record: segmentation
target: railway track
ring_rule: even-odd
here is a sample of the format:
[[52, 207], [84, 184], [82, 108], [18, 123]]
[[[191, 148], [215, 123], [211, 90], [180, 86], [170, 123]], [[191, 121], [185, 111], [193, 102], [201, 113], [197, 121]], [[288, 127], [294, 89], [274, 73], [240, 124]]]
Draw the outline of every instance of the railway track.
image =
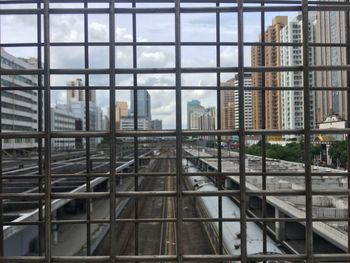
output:
[[[162, 222], [161, 225], [160, 244], [159, 255], [176, 255], [176, 222]], [[173, 197], [163, 197], [163, 201], [162, 218], [176, 218], [176, 206], [175, 201]], [[166, 176], [164, 186], [164, 191], [175, 191], [175, 177], [171, 176]], [[174, 163], [167, 159], [168, 165], [168, 172], [172, 172], [172, 164]]]
[[[177, 255], [177, 226], [176, 222], [160, 222], [156, 220], [146, 223], [118, 223], [114, 249], [116, 255]], [[176, 211], [177, 206], [175, 197], [146, 197], [138, 200], [138, 218], [149, 219], [168, 219], [177, 217]], [[210, 248], [199, 223], [193, 222], [184, 224], [183, 238], [184, 248], [184, 253], [191, 254], [210, 253]], [[172, 191], [176, 190], [176, 176], [151, 176], [144, 177], [139, 187], [139, 191]], [[153, 160], [148, 168], [142, 172], [175, 172], [175, 160], [172, 158], [165, 158], [172, 155], [167, 151], [161, 151], [161, 158]], [[131, 219], [135, 218], [135, 202], [131, 199], [119, 218], [124, 219]], [[94, 255], [101, 256], [109, 254], [109, 244], [110, 236], [107, 234], [101, 244], [96, 250]], [[184, 214], [188, 217], [194, 217], [195, 210], [192, 206], [192, 201], [189, 199], [184, 201], [184, 207], [186, 207]], [[135, 241], [136, 231], [138, 234], [138, 253], [135, 253]]]

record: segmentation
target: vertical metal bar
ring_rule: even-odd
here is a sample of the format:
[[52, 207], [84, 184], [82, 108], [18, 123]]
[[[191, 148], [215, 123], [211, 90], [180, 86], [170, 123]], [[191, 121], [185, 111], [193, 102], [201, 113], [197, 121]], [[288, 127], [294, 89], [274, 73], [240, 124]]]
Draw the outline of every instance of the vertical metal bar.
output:
[[115, 47], [115, 0], [110, 0], [109, 5], [109, 49], [110, 53], [109, 58], [109, 73], [110, 83], [109, 87], [110, 95], [110, 102], [109, 100], [110, 108], [110, 148], [110, 179], [109, 177], [110, 185], [110, 252], [111, 262], [115, 262], [115, 252], [116, 222], [115, 224], [116, 214], [116, 130], [115, 117], [116, 113], [115, 108]]
[[[220, 130], [221, 128], [221, 92], [219, 89], [217, 92], [217, 129]], [[217, 155], [218, 161], [218, 172], [221, 173], [222, 171], [222, 161], [221, 140], [221, 136], [217, 137], [218, 144], [217, 149], [218, 157]], [[222, 221], [219, 221], [218, 226], [219, 224], [219, 241], [218, 248], [219, 254], [223, 254], [223, 226]], [[216, 43], [220, 43], [220, 13], [218, 10], [216, 13]], [[220, 54], [221, 45], [216, 45], [216, 65], [219, 69], [221, 63], [221, 59]], [[222, 198], [220, 195], [218, 198], [218, 216], [221, 220], [222, 217]], [[217, 86], [221, 86], [221, 73], [217, 72], [216, 81]], [[217, 186], [220, 191], [222, 187], [219, 184], [220, 177], [218, 176], [216, 178]], [[220, 3], [216, 3], [216, 7], [220, 7]]]
[[[0, 202], [0, 257], [4, 257], [4, 242], [3, 223], [4, 219], [3, 218], [3, 200], [1, 197]], [[3, 154], [2, 143], [3, 139], [0, 139], [0, 194], [4, 193], [3, 192], [3, 188], [2, 159]], [[2, 95], [1, 97], [2, 91], [2, 83], [1, 81], [2, 77], [0, 72], [0, 134], [2, 131]], [[1, 54], [2, 50], [0, 47], [0, 69], [2, 68], [1, 61]], [[0, 45], [1, 43], [1, 35], [0, 37]], [[1, 21], [1, 15], [0, 17], [0, 23]], [[1, 260], [0, 260], [1, 263], [3, 261]]]
[[[262, 113], [261, 112], [262, 120], [262, 130], [266, 129], [266, 105], [265, 76], [265, 72], [261, 73], [261, 83], [262, 91], [261, 101], [262, 99], [261, 105], [262, 105], [261, 109]], [[263, 133], [261, 143], [262, 141], [262, 190], [266, 190], [267, 187], [266, 182], [266, 173], [267, 169], [266, 164], [266, 135]], [[261, 11], [261, 45], [262, 43], [261, 50], [261, 66], [265, 66], [265, 12]], [[266, 222], [262, 222], [263, 238], [263, 253], [266, 254], [267, 250], [267, 226]], [[265, 194], [262, 198], [262, 218], [266, 218], [267, 214], [266, 207], [267, 203], [266, 202], [266, 197]], [[262, 1], [261, 5], [263, 8], [264, 4]]]
[[177, 242], [176, 246], [177, 250], [177, 262], [182, 263], [183, 261], [182, 230], [183, 218], [183, 208], [182, 192], [183, 188], [182, 177], [182, 115], [181, 82], [181, 21], [180, 4], [181, 0], [175, 0], [175, 62], [176, 74], [175, 78], [176, 82], [176, 92], [175, 96], [176, 102], [176, 190], [177, 194], [176, 198], [177, 210], [177, 217], [176, 238]]
[[[132, 13], [132, 27], [133, 57], [133, 69], [137, 68], [137, 26], [136, 13]], [[137, 75], [135, 72], [133, 75], [133, 91], [134, 109], [133, 107], [134, 113], [134, 130], [138, 130], [138, 92], [137, 85], [138, 87]], [[139, 169], [138, 146], [138, 137], [134, 136], [134, 170], [135, 174], [138, 173]], [[135, 237], [135, 255], [138, 255], [139, 251], [138, 245], [139, 233], [139, 224], [135, 221], [135, 229], [134, 233]], [[139, 198], [135, 197], [134, 204], [135, 205], [134, 210], [134, 218], [138, 220], [138, 199]], [[138, 191], [138, 178], [137, 174], [134, 178], [134, 187], [135, 191]], [[136, 2], [132, 2], [132, 8], [136, 8]]]
[[[91, 226], [90, 222], [91, 218], [91, 213], [90, 209], [92, 200], [89, 197], [86, 201], [86, 217], [87, 221], [86, 228], [86, 255], [91, 255]], [[89, 78], [89, 74], [85, 74], [85, 115], [86, 113], [85, 119], [86, 131], [90, 131], [90, 101]], [[89, 48], [88, 43], [89, 39], [88, 30], [88, 13], [84, 13], [84, 65], [87, 70], [89, 67]], [[86, 172], [88, 175], [91, 171], [90, 162], [90, 148], [91, 146], [89, 137], [86, 137], [86, 152], [85, 150], [86, 158]], [[86, 176], [86, 191], [91, 193], [90, 177]], [[84, 8], [88, 10], [88, 3], [84, 1]]]
[[45, 252], [46, 262], [51, 263], [51, 131], [50, 114], [51, 110], [50, 107], [51, 103], [50, 84], [50, 25], [49, 8], [50, 0], [45, 0], [44, 3], [44, 83], [45, 87], [44, 100], [44, 109], [45, 117], [44, 115], [45, 129], [45, 194]]
[[[42, 86], [42, 76], [40, 73], [38, 76], [38, 88], [39, 86], [38, 95], [38, 131], [41, 132], [43, 131], [43, 93], [41, 88]], [[38, 191], [39, 193], [43, 192], [43, 182], [42, 178], [43, 172], [43, 140], [38, 138], [38, 173], [39, 177], [38, 182]], [[41, 30], [42, 22], [41, 16], [39, 13], [37, 16], [37, 39], [38, 45], [37, 49], [38, 59], [38, 69], [42, 69], [42, 48], [41, 50], [42, 34]], [[38, 227], [38, 255], [42, 255], [43, 249], [42, 245], [46, 243], [43, 240], [43, 232], [44, 234], [43, 224], [40, 223]], [[38, 221], [42, 221], [43, 217], [43, 202], [41, 197], [38, 202]], [[41, 3], [37, 3], [37, 10], [41, 9]]]
[[308, 7], [308, 0], [302, 0], [302, 30], [303, 66], [303, 72], [304, 112], [304, 152], [305, 174], [305, 194], [306, 204], [305, 208], [306, 214], [306, 225], [305, 230], [306, 252], [307, 262], [313, 262], [313, 236], [312, 213], [312, 187], [311, 164], [311, 151], [310, 116], [310, 102], [309, 79], [309, 30]]
[[[350, 11], [346, 11], [345, 14], [345, 30], [346, 44], [350, 44]], [[350, 128], [350, 90], [347, 90], [347, 127]], [[350, 184], [349, 186], [350, 178], [350, 154], [349, 154], [347, 156], [347, 170], [348, 172], [347, 176], [348, 186], [348, 190], [350, 190]], [[346, 64], [350, 66], [350, 47], [349, 45], [346, 49]], [[350, 219], [348, 222], [348, 251], [346, 252], [350, 253]], [[348, 154], [350, 151], [350, 135], [348, 132], [347, 137], [347, 150]], [[346, 71], [347, 77], [347, 87], [350, 87], [350, 71]], [[348, 218], [350, 218], [350, 210], [348, 206]], [[348, 196], [348, 205], [350, 202], [350, 193]], [[345, 1], [349, 4], [350, 2], [349, 0]]]
[[238, 11], [237, 15], [238, 23], [238, 78], [239, 104], [239, 170], [240, 174], [239, 178], [240, 182], [240, 213], [241, 247], [241, 262], [246, 263], [247, 261], [247, 243], [246, 220], [246, 200], [245, 169], [245, 126], [244, 109], [245, 105], [244, 100], [244, 39], [244, 29], [243, 25], [244, 21], [243, 0], [238, 0], [237, 3]]

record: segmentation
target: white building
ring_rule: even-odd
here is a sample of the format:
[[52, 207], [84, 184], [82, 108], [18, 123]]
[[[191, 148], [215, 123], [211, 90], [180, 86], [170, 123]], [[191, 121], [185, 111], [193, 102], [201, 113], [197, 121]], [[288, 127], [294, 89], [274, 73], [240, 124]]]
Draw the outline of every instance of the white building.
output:
[[[130, 116], [126, 117], [121, 117], [120, 122], [120, 129], [123, 130], [134, 130], [134, 118], [133, 116]], [[138, 118], [138, 130], [150, 130], [152, 124], [150, 120], [146, 118], [142, 117], [140, 118]]]
[[[245, 128], [248, 129], [252, 129], [253, 127], [253, 121], [252, 100], [252, 91], [250, 90], [245, 90], [244, 93], [244, 118]], [[234, 128], [237, 129], [239, 128], [239, 93], [238, 89], [233, 91], [234, 99]], [[251, 73], [245, 73], [244, 76], [244, 88], [253, 86], [252, 85], [252, 80]], [[236, 74], [234, 80], [234, 87], [238, 87], [239, 85], [238, 74]]]
[[[282, 129], [304, 129], [304, 106], [303, 91], [299, 90], [283, 90], [281, 93], [282, 117]], [[302, 43], [302, 20], [300, 15], [291, 20], [280, 32], [280, 42], [285, 43]], [[302, 46], [282, 46], [280, 49], [280, 56], [281, 66], [301, 66], [303, 62]], [[286, 71], [281, 73], [281, 87], [303, 87], [303, 71]], [[315, 127], [315, 92], [311, 90], [309, 99], [310, 101], [310, 123], [311, 127]], [[312, 43], [315, 35], [314, 32], [314, 19], [310, 16], [309, 29], [309, 39]], [[314, 65], [314, 54], [310, 48], [309, 53], [309, 64]], [[314, 86], [315, 80], [313, 71], [311, 73], [308, 81], [310, 86]], [[296, 135], [286, 135], [285, 138], [292, 138]]]
[[[29, 89], [27, 90], [4, 90], [1, 92], [2, 122], [2, 132], [9, 132], [38, 131], [38, 92]], [[37, 62], [34, 58], [28, 59], [24, 59], [13, 56], [1, 48], [0, 56], [1, 60], [1, 68], [6, 69], [33, 69], [37, 68]], [[5, 88], [8, 87], [34, 87], [38, 85], [38, 80], [36, 75], [1, 75], [1, 86]], [[6, 150], [29, 149], [37, 148], [37, 144], [35, 139], [27, 138], [17, 138], [15, 139], [4, 139], [2, 148]]]
[[[327, 129], [345, 129], [346, 127], [346, 121], [340, 118], [339, 116], [334, 115], [332, 116], [327, 117], [325, 121], [318, 124], [320, 130]], [[346, 134], [335, 134], [331, 135], [328, 135], [328, 137], [332, 137], [334, 140], [338, 140], [338, 141], [342, 140], [346, 140]]]
[[[72, 131], [76, 130], [76, 119], [73, 113], [67, 110], [67, 109], [66, 105], [55, 105], [57, 106], [51, 108], [51, 127], [52, 131]], [[55, 138], [53, 139], [52, 140], [52, 147], [57, 150], [75, 149], [75, 138]]]

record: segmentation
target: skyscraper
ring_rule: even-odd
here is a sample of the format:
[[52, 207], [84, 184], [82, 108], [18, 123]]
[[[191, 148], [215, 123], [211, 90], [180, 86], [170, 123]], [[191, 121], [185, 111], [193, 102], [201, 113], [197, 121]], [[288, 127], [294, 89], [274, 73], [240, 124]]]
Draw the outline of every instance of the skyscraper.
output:
[[[222, 129], [239, 129], [239, 96], [238, 85], [239, 81], [238, 78], [238, 74], [236, 74], [235, 77], [229, 80], [222, 84], [224, 86], [230, 86], [236, 88], [231, 90], [222, 90], [220, 96], [221, 94], [221, 123]], [[252, 90], [244, 90], [244, 110], [245, 124], [245, 128], [250, 129], [253, 127], [252, 121]], [[251, 87], [251, 73], [244, 73], [244, 87]], [[229, 138], [224, 137], [224, 140]]]
[[[221, 98], [221, 129], [226, 130], [231, 130], [235, 128], [235, 119], [234, 117], [235, 113], [235, 109], [234, 105], [235, 101], [234, 94], [234, 90], [221, 90], [220, 94]], [[234, 79], [231, 79], [222, 84], [222, 86], [228, 86], [233, 87], [234, 85]], [[223, 140], [227, 140], [231, 138], [228, 137], [224, 135]]]
[[187, 102], [187, 128], [190, 129], [200, 129], [200, 122], [199, 118], [205, 113], [205, 108], [199, 103], [201, 102], [197, 100], [194, 100]]
[[[304, 129], [304, 99], [303, 92], [299, 90], [281, 90], [282, 116], [282, 129]], [[284, 27], [282, 29], [280, 33], [280, 41], [283, 43], [300, 43], [303, 41], [302, 36], [302, 18], [300, 14], [294, 18]], [[280, 49], [280, 56], [281, 66], [298, 66], [302, 65], [302, 46], [282, 46]], [[303, 86], [303, 75], [301, 71], [285, 71], [280, 73], [281, 83], [281, 87], [289, 87], [291, 88]], [[310, 105], [310, 126], [315, 127], [315, 91], [310, 91], [309, 101]], [[309, 41], [314, 43], [314, 16], [309, 16]], [[310, 72], [308, 80], [311, 87], [314, 86], [315, 79], [314, 76], [314, 72]], [[309, 50], [309, 64], [314, 65], [314, 54], [311, 47]], [[288, 138], [295, 137], [295, 135], [287, 135]]]
[[[150, 120], [152, 119], [151, 112], [151, 98], [149, 92], [146, 90], [138, 90], [137, 93], [137, 98], [138, 102], [137, 103], [138, 113], [138, 117], [142, 117], [148, 120]], [[130, 103], [131, 101], [130, 110], [130, 115], [133, 116], [134, 114], [134, 91], [132, 90], [130, 94]]]
[[[346, 43], [345, 24], [345, 12], [329, 11], [319, 11], [316, 15], [316, 30], [315, 43]], [[347, 120], [347, 96], [346, 91], [339, 91], [328, 90], [324, 91], [316, 91], [316, 122], [319, 123], [323, 122], [328, 116], [335, 115]], [[346, 65], [346, 48], [342, 47], [324, 47], [315, 47], [315, 65]], [[336, 71], [316, 71], [316, 86], [325, 88], [340, 87], [346, 87], [346, 71]]]
[[[244, 120], [245, 128], [248, 129], [252, 129], [253, 125], [252, 116], [252, 91], [250, 90], [245, 90], [244, 93]], [[239, 121], [240, 117], [239, 112], [239, 92], [237, 88], [235, 91], [234, 89], [234, 128], [238, 129], [239, 127]], [[244, 87], [251, 87], [251, 73], [245, 73], [244, 76]], [[238, 74], [236, 74], [234, 79], [233, 80], [234, 87], [239, 87], [239, 85]]]
[[[277, 90], [269, 90], [265, 92], [266, 96], [265, 105], [266, 114], [265, 115], [267, 129], [279, 129], [282, 127], [281, 120], [281, 93]], [[265, 63], [262, 65], [262, 51], [260, 46], [253, 46], [251, 50], [251, 63], [252, 67], [258, 66], [280, 66], [280, 48], [276, 46], [265, 46]], [[280, 39], [280, 30], [287, 24], [288, 18], [287, 16], [277, 16], [273, 19], [272, 23], [265, 32], [265, 41], [269, 43], [278, 43]], [[255, 90], [252, 93], [253, 115], [253, 128], [258, 129], [262, 128], [262, 92]], [[280, 74], [277, 72], [265, 72], [265, 87], [280, 87]], [[252, 87], [262, 87], [262, 77], [261, 73], [254, 72], [252, 75]]]

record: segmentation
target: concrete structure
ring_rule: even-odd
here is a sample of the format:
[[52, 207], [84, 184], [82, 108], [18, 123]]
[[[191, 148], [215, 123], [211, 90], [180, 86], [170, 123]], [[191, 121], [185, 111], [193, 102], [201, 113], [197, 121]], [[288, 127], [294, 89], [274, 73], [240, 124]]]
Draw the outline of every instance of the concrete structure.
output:
[[[269, 176], [267, 180], [267, 190], [276, 191], [299, 191], [305, 189], [305, 181], [303, 176], [294, 176], [293, 173], [304, 173], [303, 163], [297, 163], [267, 158], [266, 163], [268, 173], [291, 173], [291, 176]], [[346, 251], [348, 246], [346, 223], [345, 225], [341, 222], [313, 222], [313, 229], [314, 235], [318, 242], [314, 242], [315, 249], [322, 249], [323, 253], [332, 253]], [[266, 196], [267, 208], [267, 217], [272, 218], [305, 218], [305, 196]], [[319, 196], [313, 195], [313, 217], [321, 216], [343, 218], [346, 216], [348, 205], [346, 196]], [[317, 173], [324, 173], [324, 176], [313, 176], [312, 186], [313, 190], [317, 191], [324, 190], [347, 189], [348, 186], [345, 172], [340, 170], [322, 167], [312, 166], [312, 172]], [[185, 148], [186, 159], [204, 172], [215, 172], [218, 168], [217, 151], [211, 148], [202, 148], [201, 150], [189, 148]], [[294, 223], [288, 222], [274, 222], [274, 232], [276, 239], [287, 242], [288, 246], [292, 249], [296, 242], [303, 242], [305, 237], [305, 230], [303, 222]], [[236, 173], [239, 171], [239, 153], [235, 152], [230, 152], [230, 158], [222, 162], [222, 171]], [[248, 155], [246, 157], [246, 172], [261, 172], [261, 166], [262, 162], [261, 157]], [[245, 188], [249, 191], [260, 191], [262, 188], [262, 178], [258, 176], [247, 176]], [[239, 190], [239, 176], [227, 176], [224, 183], [226, 190]], [[254, 197], [252, 196], [247, 203], [248, 209], [253, 212], [261, 213], [261, 197]], [[330, 173], [341, 173], [344, 172], [344, 176], [326, 176]], [[227, 152], [223, 149], [222, 154], [227, 156]]]
[[[298, 90], [281, 90], [282, 120], [282, 128], [287, 130], [290, 129], [304, 129], [304, 103], [303, 92]], [[300, 43], [303, 41], [302, 36], [302, 18], [300, 14], [290, 21], [280, 31], [280, 42], [285, 43]], [[302, 65], [302, 46], [282, 46], [280, 49], [280, 62], [281, 66], [298, 66]], [[291, 89], [295, 87], [303, 87], [303, 76], [302, 71], [286, 71], [284, 72], [280, 72], [280, 82], [282, 87], [290, 87]], [[309, 99], [310, 103], [310, 124], [311, 128], [315, 128], [315, 91], [311, 91]], [[314, 43], [314, 17], [309, 17], [309, 41]], [[310, 87], [314, 86], [315, 81], [314, 72], [310, 72], [309, 79], [308, 79]], [[314, 54], [310, 47], [309, 54], [309, 61], [310, 65], [314, 65]], [[286, 138], [295, 138], [295, 135], [285, 135]]]
[[[16, 90], [12, 91], [9, 90], [5, 91], [1, 91], [1, 102], [2, 112], [1, 116], [2, 120], [2, 132], [22, 132], [26, 131], [29, 132], [38, 130], [38, 92], [31, 90]], [[1, 68], [6, 69], [33, 69], [37, 68], [37, 63], [36, 59], [24, 59], [13, 56], [2, 48], [1, 49]], [[1, 75], [1, 87], [34, 87], [38, 85], [38, 80], [36, 75]], [[3, 139], [2, 149], [7, 150], [32, 149], [37, 147], [37, 142], [31, 138], [19, 138], [15, 139]]]
[[[137, 103], [138, 113], [138, 117], [145, 118], [149, 120], [151, 120], [151, 98], [149, 92], [146, 90], [138, 90], [137, 95], [138, 105]], [[133, 116], [134, 114], [134, 92], [133, 89], [130, 93], [130, 103], [131, 101], [130, 110], [130, 116]]]
[[119, 129], [120, 129], [120, 120], [123, 116], [124, 117], [128, 116], [128, 105], [126, 101], [117, 101], [116, 104], [116, 111], [115, 115], [116, 128]]
[[[128, 116], [126, 117], [122, 117], [120, 120], [120, 129], [123, 130], [134, 130], [134, 117], [132, 116]], [[150, 130], [152, 126], [151, 127], [152, 123], [149, 119], [140, 117], [139, 119], [138, 117], [138, 130]]]
[[[316, 32], [315, 43], [346, 43], [345, 24], [345, 12], [329, 11], [325, 11], [321, 12], [317, 12], [316, 19]], [[324, 121], [328, 116], [337, 115], [344, 119], [347, 119], [347, 98], [346, 91], [333, 90], [328, 90], [326, 91], [317, 91], [316, 96], [316, 122], [319, 123]], [[336, 47], [317, 47], [315, 50], [315, 62], [317, 66], [334, 65], [346, 65], [346, 48]], [[316, 71], [316, 86], [325, 88], [340, 87], [347, 87], [346, 78], [347, 71], [331, 71]]]
[[[281, 110], [281, 95], [280, 91], [274, 90], [268, 90], [266, 93], [265, 108], [266, 112], [265, 116], [266, 120], [266, 129], [281, 129], [282, 125]], [[280, 31], [287, 23], [289, 17], [283, 16], [277, 16], [273, 19], [272, 23], [265, 32], [265, 41], [271, 43], [278, 43], [280, 40]], [[252, 91], [253, 115], [253, 128], [258, 129], [262, 128], [262, 91]], [[275, 46], [265, 46], [265, 62], [263, 66], [280, 66], [280, 48]], [[280, 87], [280, 74], [277, 72], [267, 72], [265, 75], [265, 87]], [[261, 46], [253, 46], [251, 50], [251, 63], [252, 67], [258, 66], [262, 66], [261, 51]], [[262, 82], [261, 73], [255, 72], [257, 73], [252, 73], [252, 87], [262, 87]]]
[[162, 120], [156, 119], [154, 120], [152, 120], [152, 124], [151, 127], [152, 125], [152, 130], [162, 130]]
[[201, 102], [197, 100], [194, 100], [187, 102], [187, 129], [200, 129], [200, 118], [205, 112], [205, 108], [199, 103]]
[[[73, 113], [69, 111], [68, 110], [66, 106], [67, 105], [55, 105], [57, 106], [51, 108], [51, 127], [52, 131], [74, 131], [76, 128], [76, 119]], [[54, 138], [51, 142], [53, 148], [57, 150], [57, 149], [61, 150], [68, 149], [74, 149], [75, 147], [75, 138]]]

